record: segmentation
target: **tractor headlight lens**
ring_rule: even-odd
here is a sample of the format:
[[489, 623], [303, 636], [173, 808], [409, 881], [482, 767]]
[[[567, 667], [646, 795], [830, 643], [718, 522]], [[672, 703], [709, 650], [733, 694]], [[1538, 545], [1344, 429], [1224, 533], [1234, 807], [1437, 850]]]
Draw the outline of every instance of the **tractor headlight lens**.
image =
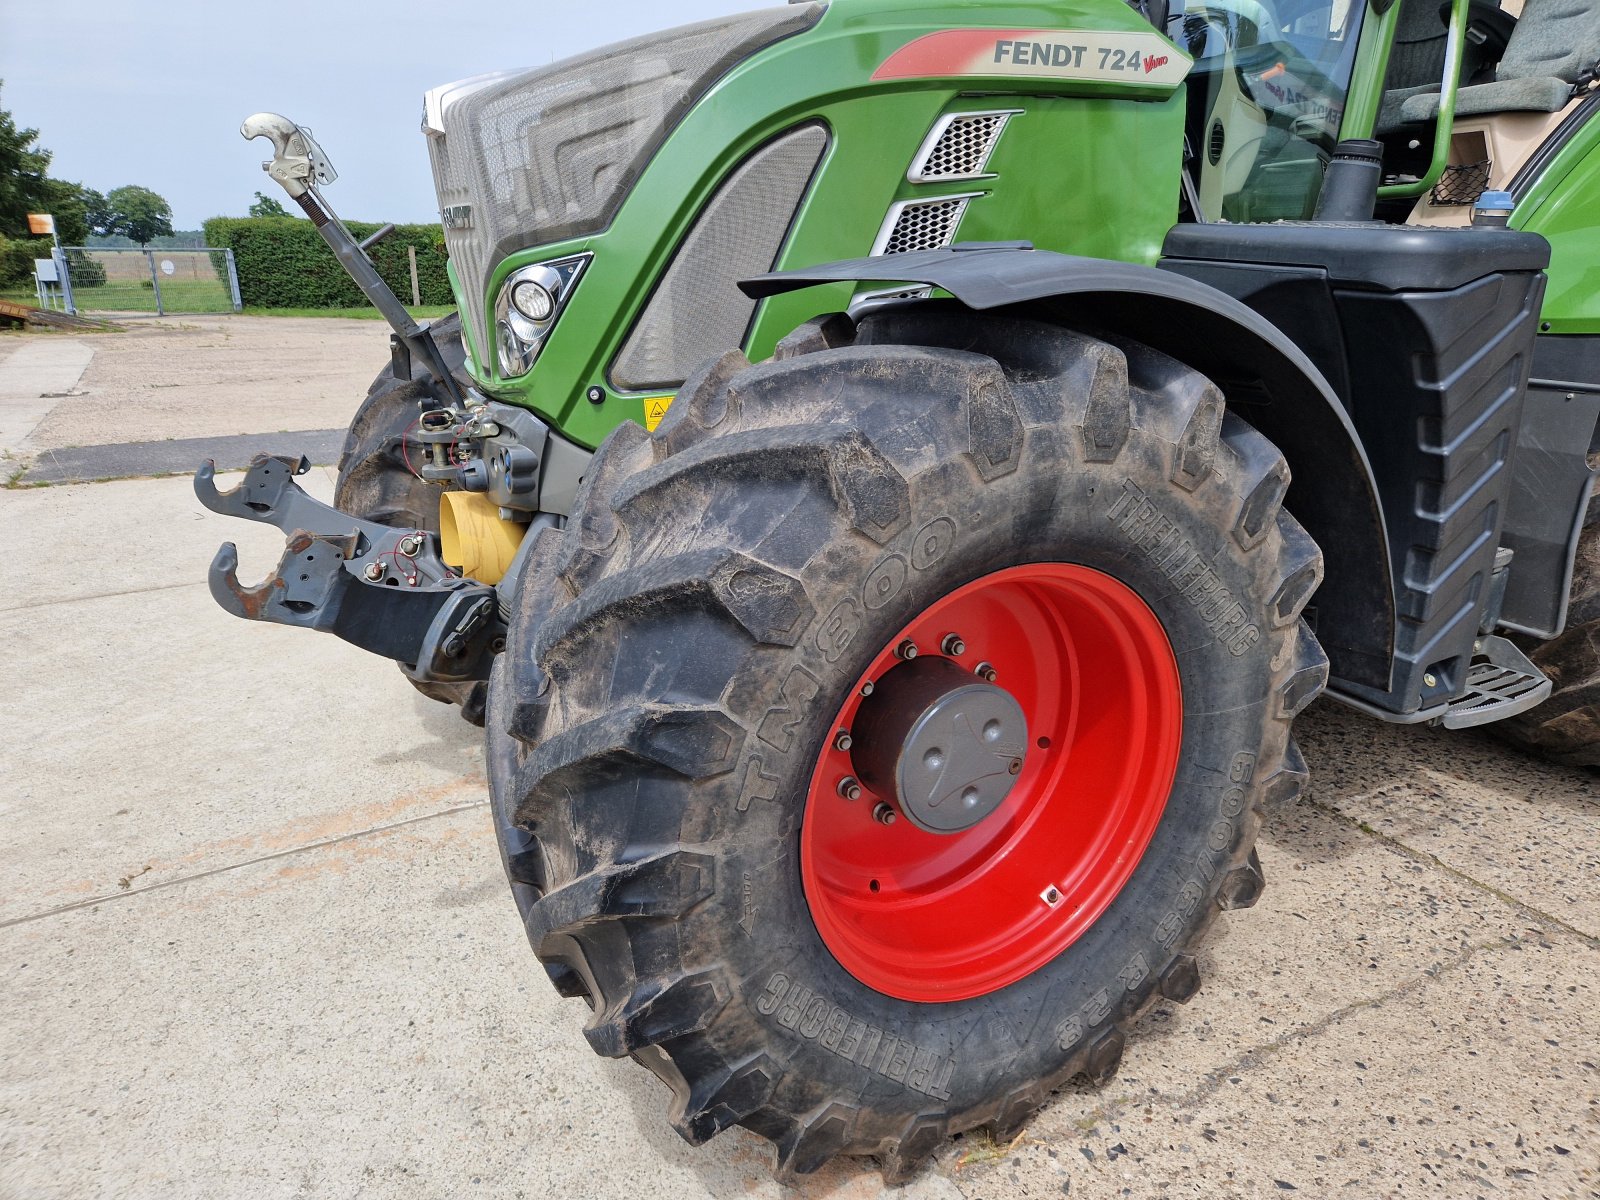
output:
[[537, 323], [547, 321], [555, 310], [555, 298], [545, 286], [533, 280], [526, 280], [515, 285], [511, 290], [511, 301], [514, 308], [530, 321]]
[[500, 371], [503, 377], [511, 378], [523, 375], [529, 371], [591, 256], [584, 254], [523, 267], [511, 273], [502, 284], [495, 301], [495, 329]]

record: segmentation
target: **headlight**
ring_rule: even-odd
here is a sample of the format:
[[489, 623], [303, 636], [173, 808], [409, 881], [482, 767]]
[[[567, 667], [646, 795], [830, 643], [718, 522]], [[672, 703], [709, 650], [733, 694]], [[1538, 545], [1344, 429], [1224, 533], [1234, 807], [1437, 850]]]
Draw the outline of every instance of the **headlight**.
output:
[[495, 324], [499, 363], [502, 377], [519, 377], [529, 371], [591, 256], [584, 254], [523, 267], [511, 273], [502, 284], [495, 301]]
[[511, 290], [511, 304], [518, 312], [529, 320], [535, 322], [547, 321], [555, 310], [555, 299], [548, 287], [537, 281], [529, 279], [518, 282]]

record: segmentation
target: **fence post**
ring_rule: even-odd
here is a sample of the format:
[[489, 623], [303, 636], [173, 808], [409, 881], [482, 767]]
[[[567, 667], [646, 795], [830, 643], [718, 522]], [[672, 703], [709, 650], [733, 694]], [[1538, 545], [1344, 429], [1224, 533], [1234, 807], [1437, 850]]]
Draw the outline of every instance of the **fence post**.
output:
[[58, 246], [52, 251], [52, 257], [56, 260], [59, 284], [61, 290], [65, 309], [69, 314], [76, 315], [77, 311], [70, 281], [70, 274], [65, 254]]
[[233, 309], [236, 313], [242, 310], [242, 304], [241, 295], [233, 250], [229, 247], [225, 251], [226, 261]]
[[416, 250], [415, 245], [407, 244], [412, 298], [413, 306], [421, 306], [420, 296]]
[[153, 251], [146, 249], [145, 253], [149, 267], [158, 316], [164, 316], [164, 311], [162, 298]]

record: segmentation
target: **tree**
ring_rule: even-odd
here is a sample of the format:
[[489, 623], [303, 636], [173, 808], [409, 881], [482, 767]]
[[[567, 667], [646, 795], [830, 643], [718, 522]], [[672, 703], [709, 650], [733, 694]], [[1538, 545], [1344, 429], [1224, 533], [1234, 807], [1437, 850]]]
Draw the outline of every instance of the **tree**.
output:
[[83, 188], [82, 194], [85, 210], [85, 215], [89, 233], [102, 236], [107, 235], [114, 218], [109, 202], [106, 196], [91, 188]]
[[256, 200], [248, 207], [248, 216], [253, 217], [281, 217], [290, 215], [284, 206], [276, 199], [258, 191], [254, 193]]
[[155, 237], [173, 235], [170, 206], [161, 196], [144, 187], [129, 185], [111, 190], [106, 198], [111, 218], [105, 231], [108, 235], [123, 234], [143, 247]]
[[28, 237], [27, 213], [45, 211], [48, 205], [47, 174], [51, 154], [37, 144], [38, 130], [18, 127], [10, 112], [0, 108], [0, 236]]
[[105, 199], [97, 192], [80, 184], [56, 179], [46, 179], [44, 209], [54, 215], [57, 235], [63, 245], [83, 245], [95, 228], [96, 214], [105, 208]]

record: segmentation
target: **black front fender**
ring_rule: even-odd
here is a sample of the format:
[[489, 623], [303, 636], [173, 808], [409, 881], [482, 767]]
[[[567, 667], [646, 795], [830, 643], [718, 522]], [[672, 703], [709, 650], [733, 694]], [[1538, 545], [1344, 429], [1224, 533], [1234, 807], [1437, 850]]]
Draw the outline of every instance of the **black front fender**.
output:
[[1394, 641], [1395, 610], [1388, 539], [1373, 470], [1350, 417], [1321, 372], [1283, 332], [1243, 303], [1204, 283], [1151, 267], [1035, 250], [1025, 244], [988, 244], [850, 260], [760, 276], [739, 284], [748, 296], [759, 298], [820, 284], [850, 282], [920, 283], [939, 288], [970, 309], [1041, 319], [1083, 330], [1114, 332], [1151, 346], [1204, 373], [1223, 390], [1228, 405], [1280, 448], [1294, 474], [1286, 504], [1325, 552], [1326, 577], [1308, 612], [1330, 660], [1331, 687], [1345, 681], [1382, 691], [1389, 689]]

